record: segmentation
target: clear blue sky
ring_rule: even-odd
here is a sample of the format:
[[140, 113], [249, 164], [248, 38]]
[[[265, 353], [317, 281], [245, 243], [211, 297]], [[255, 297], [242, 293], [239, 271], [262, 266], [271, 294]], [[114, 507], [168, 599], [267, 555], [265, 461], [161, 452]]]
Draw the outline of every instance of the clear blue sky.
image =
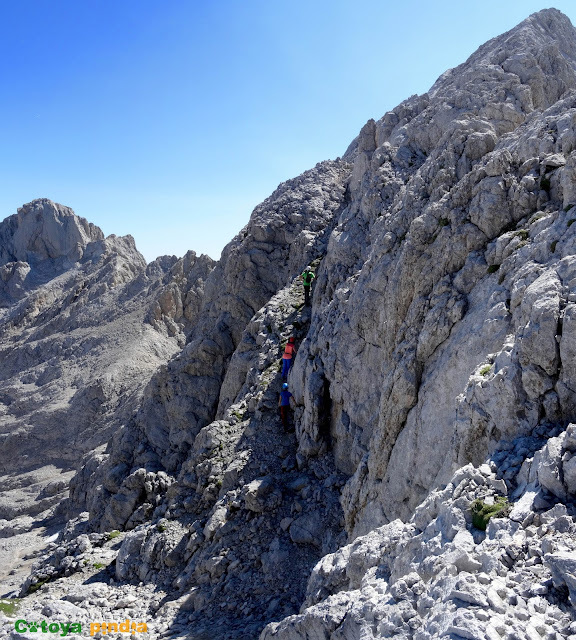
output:
[[378, 118], [412, 94], [425, 92], [442, 72], [463, 62], [481, 43], [511, 28], [535, 11], [554, 5], [576, 22], [574, 0], [545, 4], [535, 1], [431, 2], [368, 0], [21, 0], [16, 2], [0, 2], [0, 53], [2, 64], [0, 115], [0, 219], [12, 214], [21, 204], [42, 196], [69, 206], [110, 234], [132, 234], [148, 261], [162, 254], [183, 255], [188, 248], [218, 258], [222, 247], [245, 225], [254, 206], [268, 196], [280, 182], [295, 176], [324, 159], [339, 157], [369, 118]]

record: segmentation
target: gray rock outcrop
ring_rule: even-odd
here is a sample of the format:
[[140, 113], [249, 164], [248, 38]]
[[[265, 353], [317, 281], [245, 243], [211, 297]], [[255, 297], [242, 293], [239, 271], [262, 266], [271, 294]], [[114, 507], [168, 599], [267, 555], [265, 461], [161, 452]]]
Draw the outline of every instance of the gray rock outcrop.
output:
[[11, 263], [27, 263], [35, 266], [48, 260], [53, 268], [63, 267], [81, 260], [88, 245], [92, 242], [104, 240], [104, 235], [100, 229], [83, 218], [76, 216], [70, 208], [54, 203], [47, 199], [38, 199], [21, 207], [16, 215], [10, 216], [3, 221], [0, 233], [0, 264], [4, 266]]
[[[543, 413], [552, 421], [573, 417], [573, 394], [562, 380], [572, 366], [566, 353], [573, 338], [567, 320], [561, 338], [558, 325], [569, 310], [573, 234], [570, 227], [571, 182], [566, 163], [574, 151], [573, 115], [575, 106], [576, 62], [573, 27], [558, 11], [536, 13], [512, 31], [482, 46], [466, 63], [444, 74], [426, 96], [414, 96], [378, 121], [367, 123], [352, 150], [356, 155], [350, 186], [352, 197], [330, 238], [327, 255], [320, 269], [311, 328], [297, 358], [293, 378], [296, 399], [304, 406], [300, 452], [313, 456], [318, 447], [317, 389], [326, 389], [330, 399], [330, 431], [338, 468], [352, 476], [342, 498], [349, 532], [357, 536], [398, 517], [407, 518], [432, 487], [447, 482], [455, 466], [482, 460], [500, 440], [533, 427]], [[531, 61], [530, 71], [520, 71], [524, 59]]]
[[[527, 485], [522, 478], [527, 464], [536, 478], [545, 467], [559, 475], [563, 464], [562, 453], [554, 441], [572, 439], [576, 425], [571, 425], [559, 437], [547, 440], [541, 435], [549, 429], [537, 427], [529, 436], [518, 439], [478, 468], [470, 464], [458, 470], [444, 489], [433, 491], [408, 522], [396, 520], [359, 537], [336, 553], [325, 556], [312, 571], [308, 584], [306, 599], [299, 614], [269, 625], [261, 634], [261, 640], [302, 640], [314, 637], [348, 640], [397, 637], [425, 640], [444, 637], [490, 640], [508, 636], [517, 638], [572, 637], [576, 625], [574, 621], [575, 587], [575, 508], [561, 503], [551, 506], [555, 498], [536, 480]], [[472, 506], [476, 500], [493, 505], [499, 496], [508, 496], [511, 505], [489, 519], [485, 532], [474, 527]], [[523, 468], [518, 472], [517, 457], [524, 457]], [[516, 466], [516, 475], [508, 473], [512, 464]]]
[[[124, 481], [131, 482], [128, 474], [140, 467], [155, 471], [159, 469], [174, 473], [183, 462], [201, 428], [207, 425], [230, 405], [243, 385], [247, 370], [226, 377], [228, 365], [252, 316], [280, 289], [290, 282], [293, 276], [325, 251], [331, 223], [343, 205], [345, 194], [345, 183], [350, 167], [346, 162], [324, 162], [302, 176], [280, 186], [269, 199], [256, 208], [247, 227], [224, 249], [221, 259], [206, 281], [204, 297], [186, 347], [151, 382], [146, 390], [143, 404], [136, 418], [119, 437], [109, 459], [99, 471], [94, 483], [101, 482], [90, 504], [79, 503], [80, 507], [88, 508], [96, 520], [107, 507], [107, 498], [112, 492], [111, 501], [123, 500], [117, 492], [119, 488], [105, 481], [113, 469], [123, 468], [127, 475]], [[106, 519], [104, 526], [123, 526], [124, 522]]]

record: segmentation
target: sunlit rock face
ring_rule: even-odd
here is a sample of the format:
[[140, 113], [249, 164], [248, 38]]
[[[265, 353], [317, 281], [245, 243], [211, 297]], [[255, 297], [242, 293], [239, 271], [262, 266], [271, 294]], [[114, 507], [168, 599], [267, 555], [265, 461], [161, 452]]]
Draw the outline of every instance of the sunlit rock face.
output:
[[4, 264], [14, 261], [19, 261], [37, 264], [46, 260], [69, 260], [73, 262], [80, 260], [88, 243], [104, 239], [104, 235], [98, 227], [75, 215], [70, 208], [54, 203], [47, 199], [39, 199], [22, 206], [17, 214], [6, 219], [2, 223], [1, 236], [0, 261]]
[[296, 361], [294, 376], [296, 395], [304, 405], [300, 451], [311, 456], [319, 449], [317, 410], [313, 401], [319, 387], [329, 388], [332, 442], [338, 467], [352, 476], [342, 495], [348, 531], [356, 536], [397, 517], [407, 518], [432, 487], [447, 482], [455, 467], [470, 462], [477, 464], [502, 440], [532, 429], [540, 419], [561, 420], [573, 417], [574, 397], [566, 377], [570, 375], [570, 313], [574, 244], [570, 208], [573, 198], [576, 42], [572, 25], [561, 13], [553, 10], [536, 13], [513, 30], [485, 44], [462, 65], [444, 74], [426, 95], [412, 97], [377, 122], [368, 122], [352, 148], [355, 157], [350, 186], [351, 200], [330, 237], [328, 251], [320, 269], [311, 328]]

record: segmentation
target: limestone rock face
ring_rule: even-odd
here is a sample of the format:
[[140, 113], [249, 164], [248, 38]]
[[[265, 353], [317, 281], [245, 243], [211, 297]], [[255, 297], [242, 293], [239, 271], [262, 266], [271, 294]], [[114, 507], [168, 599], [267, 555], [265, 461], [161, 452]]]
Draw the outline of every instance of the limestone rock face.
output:
[[[111, 469], [123, 464], [130, 468], [144, 467], [153, 470], [161, 468], [174, 473], [184, 460], [200, 430], [215, 418], [221, 393], [225, 389], [220, 411], [227, 409], [244, 383], [241, 377], [229, 378], [222, 387], [228, 364], [250, 319], [276, 292], [287, 284], [311, 262], [325, 252], [327, 239], [334, 217], [343, 206], [346, 182], [350, 167], [348, 163], [337, 161], [321, 163], [298, 178], [283, 184], [261, 205], [255, 209], [247, 226], [224, 250], [220, 261], [206, 279], [203, 298], [189, 334], [188, 342], [180, 354], [153, 378], [146, 390], [142, 406], [136, 418], [119, 437], [109, 460], [92, 481], [105, 488], [104, 480]], [[106, 507], [105, 497], [111, 493], [105, 489], [98, 499], [91, 502], [98, 511], [92, 512], [95, 519]]]
[[80, 260], [87, 245], [91, 242], [105, 239], [100, 229], [83, 218], [77, 217], [70, 208], [54, 203], [47, 199], [39, 199], [22, 206], [16, 215], [10, 217], [3, 221], [0, 233], [0, 263], [4, 264], [18, 261], [36, 264], [45, 260], [69, 260], [73, 262]]
[[575, 151], [573, 129], [575, 113], [576, 55], [573, 27], [558, 11], [536, 13], [512, 31], [482, 46], [466, 63], [444, 74], [427, 95], [411, 98], [378, 121], [367, 124], [349, 153], [355, 158], [350, 187], [352, 197], [330, 237], [327, 254], [320, 268], [310, 330], [296, 360], [292, 378], [297, 401], [305, 406], [300, 452], [307, 457], [319, 450], [316, 400], [320, 389], [329, 396], [330, 439], [339, 469], [352, 476], [342, 496], [349, 531], [357, 535], [398, 517], [406, 518], [433, 486], [447, 481], [456, 465], [481, 461], [500, 440], [534, 427], [541, 414], [553, 421], [573, 416], [572, 394], [563, 380], [571, 366], [569, 357], [561, 357], [572, 340], [569, 329], [561, 334], [558, 325], [569, 310], [573, 234], [568, 225], [572, 183], [567, 162]]
[[214, 261], [207, 255], [197, 256], [194, 251], [188, 251], [182, 259], [165, 256], [147, 266], [147, 276], [152, 279], [161, 278], [162, 285], [159, 291], [155, 294], [156, 301], [149, 310], [145, 320], [164, 336], [175, 337], [178, 341], [180, 346], [184, 346], [188, 335], [197, 320], [202, 307], [204, 287], [210, 273], [215, 265]]
[[[302, 640], [314, 637], [353, 640], [388, 637], [428, 639], [443, 637], [496, 638], [508, 633], [520, 638], [530, 638], [552, 633], [560, 637], [570, 637], [573, 627], [573, 610], [576, 582], [574, 505], [550, 504], [541, 494], [551, 495], [536, 480], [528, 485], [523, 480], [524, 470], [517, 465], [519, 457], [524, 465], [542, 467], [536, 460], [547, 450], [547, 467], [558, 473], [563, 464], [561, 450], [554, 447], [554, 441], [569, 439], [575, 427], [571, 424], [567, 431], [546, 441], [546, 429], [541, 428], [512, 442], [479, 468], [470, 464], [458, 470], [444, 489], [433, 491], [406, 523], [396, 520], [359, 537], [336, 553], [327, 555], [314, 567], [308, 583], [306, 599], [299, 614], [268, 625], [260, 635], [260, 640]], [[492, 505], [499, 495], [507, 497], [515, 504], [490, 517], [484, 532], [473, 525], [471, 506], [475, 500]], [[508, 474], [513, 464], [517, 470]]]

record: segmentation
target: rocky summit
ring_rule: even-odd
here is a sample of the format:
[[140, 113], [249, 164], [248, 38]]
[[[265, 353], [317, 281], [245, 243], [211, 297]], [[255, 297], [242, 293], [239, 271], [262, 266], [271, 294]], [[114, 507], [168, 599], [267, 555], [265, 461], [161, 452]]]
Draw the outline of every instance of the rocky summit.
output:
[[[426, 95], [411, 97], [377, 121], [367, 122], [341, 159], [326, 161], [281, 186], [259, 206], [216, 263], [206, 256], [162, 257], [147, 266], [131, 238], [109, 237], [64, 206], [43, 199], [31, 202], [0, 224], [0, 474], [1, 637], [34, 639], [43, 631], [70, 637], [128, 637], [203, 640], [364, 640], [375, 639], [526, 640], [576, 638], [576, 30], [561, 12], [547, 8], [479, 48], [467, 61], [443, 74]], [[283, 353], [291, 335], [297, 348], [286, 380], [291, 397], [284, 424], [278, 412]], [[309, 265], [314, 275], [310, 305], [305, 305], [301, 274]]]

